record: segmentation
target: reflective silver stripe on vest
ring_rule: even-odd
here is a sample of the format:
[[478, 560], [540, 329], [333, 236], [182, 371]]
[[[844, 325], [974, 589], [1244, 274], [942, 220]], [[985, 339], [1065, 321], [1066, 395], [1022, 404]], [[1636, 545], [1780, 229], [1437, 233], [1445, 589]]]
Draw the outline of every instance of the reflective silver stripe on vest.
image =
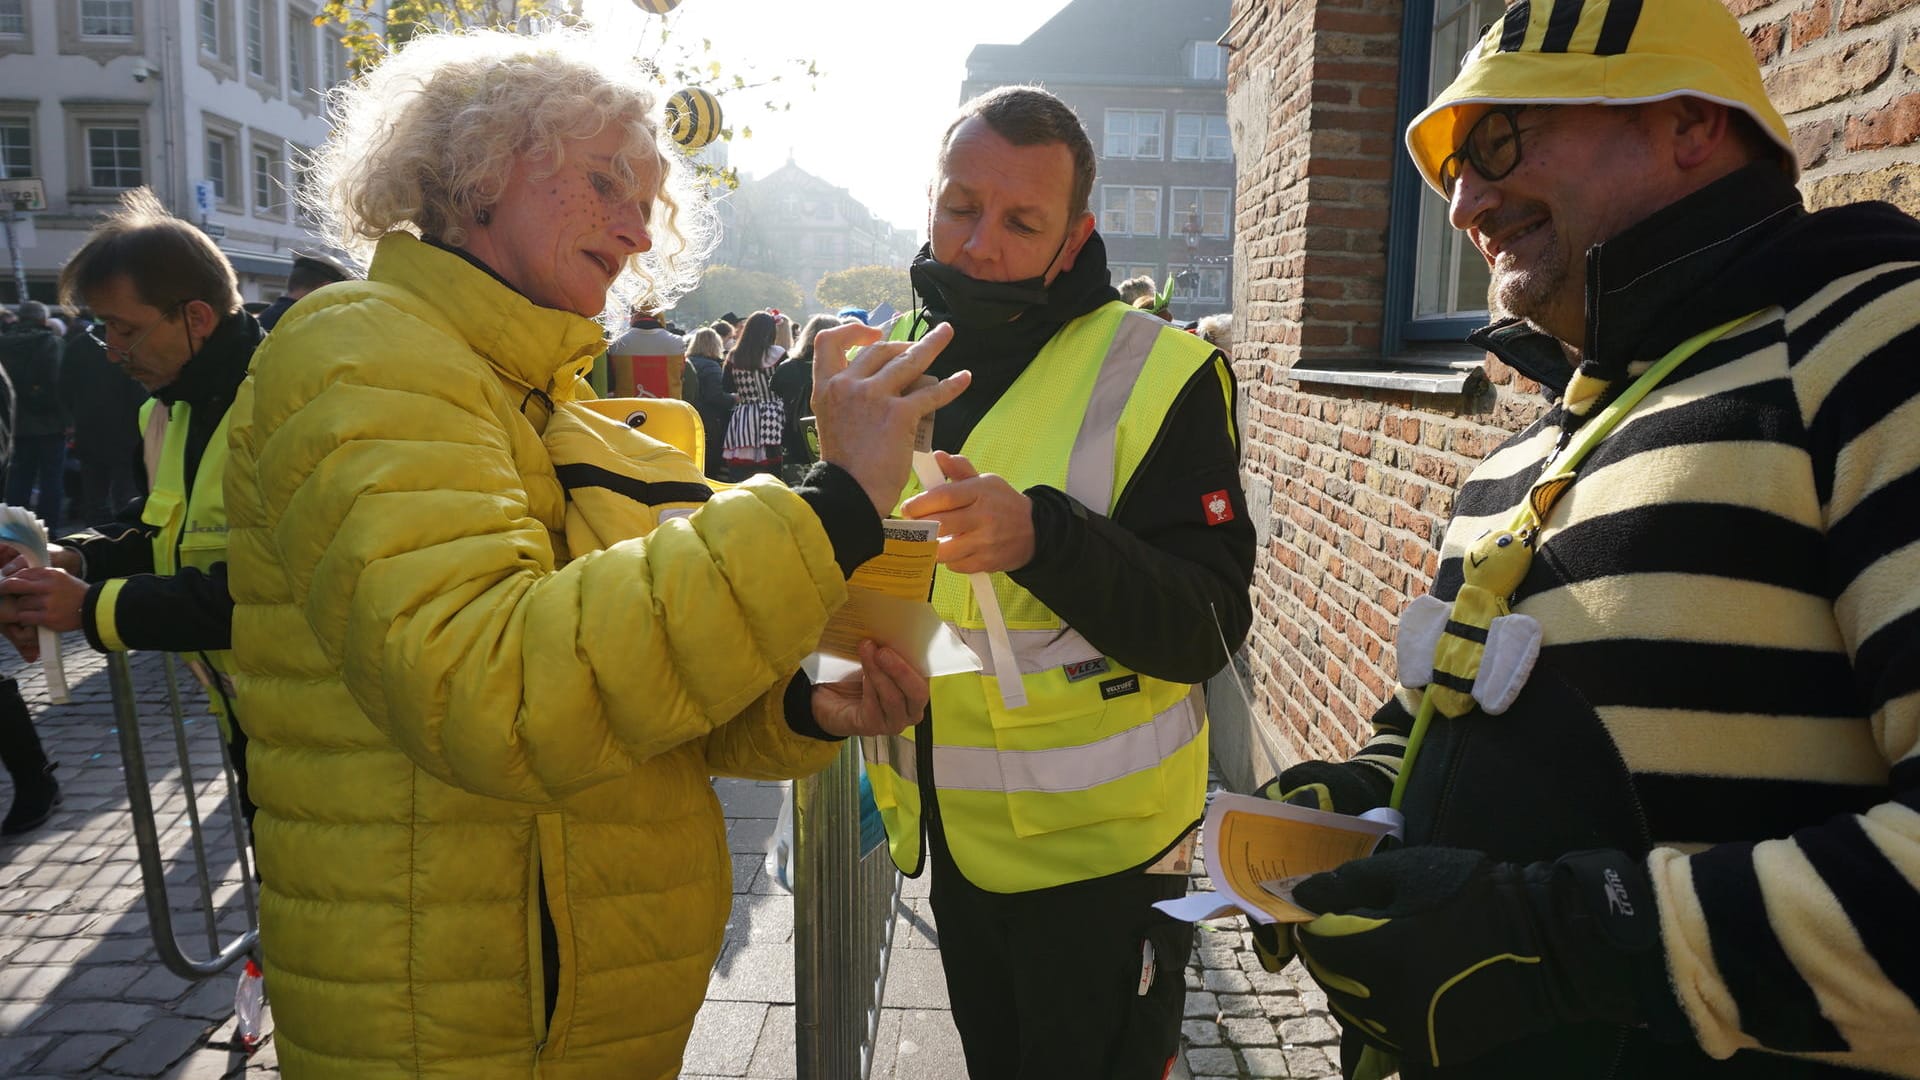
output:
[[915, 752], [915, 743], [902, 735], [887, 736], [860, 736], [866, 763], [869, 767], [880, 766], [891, 768], [909, 784], [917, 784], [918, 780]]
[[[1185, 697], [1149, 722], [1089, 744], [1029, 751], [1011, 751], [985, 747], [934, 746], [933, 757], [936, 786], [944, 790], [1063, 793], [1085, 791], [1155, 767], [1198, 738], [1204, 713], [1198, 686]], [[911, 783], [918, 784], [914, 742], [902, 736], [864, 738], [869, 764], [885, 764]]]
[[1122, 318], [1098, 374], [1071, 452], [1067, 470], [1066, 493], [1089, 509], [1102, 515], [1109, 513], [1114, 496], [1117, 425], [1160, 334], [1169, 325], [1155, 316], [1132, 310]]
[[[1009, 637], [1022, 674], [1034, 674], [1067, 664], [1099, 659], [1103, 654], [1070, 626], [1056, 630], [1009, 631]], [[982, 661], [982, 676], [993, 676], [997, 674], [986, 630], [954, 627], [956, 631]]]

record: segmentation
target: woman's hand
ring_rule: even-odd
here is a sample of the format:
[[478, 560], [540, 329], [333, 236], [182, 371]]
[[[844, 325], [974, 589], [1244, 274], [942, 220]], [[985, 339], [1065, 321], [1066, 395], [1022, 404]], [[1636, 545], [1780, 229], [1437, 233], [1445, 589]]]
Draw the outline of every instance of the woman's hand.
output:
[[811, 700], [815, 722], [828, 734], [842, 737], [855, 736], [893, 735], [923, 720], [930, 693], [929, 680], [918, 672], [897, 651], [869, 640], [860, 645], [862, 672], [861, 681], [818, 685], [813, 689]]
[[[916, 342], [879, 342], [879, 330], [856, 323], [821, 331], [815, 339], [812, 404], [820, 437], [820, 458], [852, 473], [883, 517], [891, 513], [910, 474], [914, 435], [922, 420], [958, 396], [970, 382], [970, 373], [962, 371], [932, 385], [908, 391], [952, 338], [952, 327], [944, 323]], [[863, 346], [849, 361], [848, 350]]]

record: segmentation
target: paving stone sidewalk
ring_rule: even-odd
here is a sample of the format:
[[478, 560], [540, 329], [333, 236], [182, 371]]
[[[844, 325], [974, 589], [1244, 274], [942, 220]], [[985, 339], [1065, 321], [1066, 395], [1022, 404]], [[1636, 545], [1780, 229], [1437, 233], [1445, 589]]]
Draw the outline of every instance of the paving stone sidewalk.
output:
[[[232, 1042], [235, 973], [195, 983], [175, 977], [161, 965], [152, 942], [104, 659], [72, 633], [63, 642], [73, 702], [49, 707], [41, 666], [22, 664], [9, 647], [2, 671], [18, 679], [62, 788], [63, 803], [46, 826], [0, 843], [0, 1075], [16, 1078], [171, 1077], [192, 1080], [278, 1073], [270, 1044], [250, 1061]], [[168, 712], [162, 657], [143, 653], [132, 659], [160, 848], [166, 865], [177, 940], [195, 958], [212, 954], [193, 873], [187, 801]], [[244, 933], [246, 918], [215, 721], [189, 704], [185, 729], [222, 942]], [[178, 672], [186, 702], [199, 694], [184, 667]]]
[[[57, 761], [65, 801], [47, 826], [0, 843], [0, 1075], [19, 1080], [144, 1077], [178, 1080], [279, 1076], [271, 1037], [250, 1058], [233, 1043], [232, 973], [190, 984], [164, 970], [152, 945], [104, 662], [76, 633], [65, 642], [73, 702], [49, 707], [39, 665], [0, 661], [0, 672], [19, 679], [50, 757]], [[683, 1079], [795, 1078], [793, 900], [764, 870], [764, 852], [784, 797], [784, 785], [719, 780], [734, 861], [734, 904], [727, 937], [685, 1057]], [[1187, 976], [1184, 1061], [1176, 1080], [1333, 1076], [1335, 1038], [1321, 997], [1297, 965], [1276, 976], [1260, 969], [1239, 919], [1196, 927], [1197, 945]], [[871, 1080], [965, 1080], [964, 1064], [947, 1003], [937, 950], [938, 938], [923, 879], [904, 882]], [[170, 868], [170, 897], [183, 947], [198, 955], [207, 949], [196, 889], [189, 884], [190, 830], [173, 736], [165, 723], [167, 696], [160, 656], [135, 654], [134, 673], [162, 853]], [[186, 731], [223, 940], [242, 932], [245, 917], [214, 721], [190, 708]], [[1197, 861], [1195, 888], [1210, 888]], [[0, 799], [11, 799], [11, 782], [0, 781]], [[198, 692], [182, 672], [189, 701]]]

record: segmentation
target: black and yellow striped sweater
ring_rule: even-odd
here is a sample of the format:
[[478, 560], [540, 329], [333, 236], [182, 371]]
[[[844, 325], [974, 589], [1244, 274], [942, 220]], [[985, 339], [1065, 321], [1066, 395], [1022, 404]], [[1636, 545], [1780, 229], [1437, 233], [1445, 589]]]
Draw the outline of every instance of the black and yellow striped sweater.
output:
[[[1589, 253], [1589, 341], [1573, 385], [1557, 344], [1515, 322], [1487, 328], [1475, 339], [1561, 393], [1552, 411], [1485, 460], [1459, 493], [1433, 594], [1450, 601], [1462, 582], [1460, 554], [1480, 534], [1506, 525], [1557, 442], [1681, 339], [1749, 312], [1755, 316], [1682, 364], [1593, 452], [1548, 520], [1513, 610], [1539, 619], [1545, 634], [1541, 658], [1518, 702], [1503, 716], [1438, 717], [1412, 769], [1405, 799], [1411, 842], [1473, 848], [1521, 862], [1599, 846], [1645, 854], [1659, 900], [1670, 980], [1699, 1046], [1666, 1044], [1641, 1031], [1566, 1029], [1445, 1076], [1504, 1077], [1846, 1076], [1920, 1071], [1920, 758], [1920, 224], [1881, 203], [1806, 214], [1794, 187], [1774, 168], [1756, 165], [1668, 209]], [[1395, 774], [1417, 694], [1405, 690], [1375, 716], [1377, 735], [1356, 759]]]

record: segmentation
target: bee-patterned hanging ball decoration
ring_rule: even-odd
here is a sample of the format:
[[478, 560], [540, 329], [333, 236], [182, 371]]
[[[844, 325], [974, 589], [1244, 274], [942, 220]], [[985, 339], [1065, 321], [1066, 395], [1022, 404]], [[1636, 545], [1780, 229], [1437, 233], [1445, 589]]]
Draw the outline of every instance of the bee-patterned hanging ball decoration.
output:
[[633, 0], [636, 6], [645, 12], [657, 15], [665, 15], [678, 7], [681, 0]]
[[674, 94], [665, 105], [665, 117], [669, 133], [674, 142], [688, 151], [700, 150], [719, 136], [722, 124], [722, 111], [718, 101], [714, 95], [701, 88], [686, 88]]

